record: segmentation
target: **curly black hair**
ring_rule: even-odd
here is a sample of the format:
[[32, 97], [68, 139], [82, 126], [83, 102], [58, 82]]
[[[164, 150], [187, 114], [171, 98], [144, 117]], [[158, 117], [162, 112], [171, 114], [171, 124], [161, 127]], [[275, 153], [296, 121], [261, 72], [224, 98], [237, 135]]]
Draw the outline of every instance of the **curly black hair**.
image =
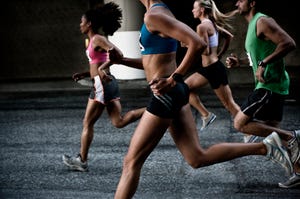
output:
[[90, 21], [92, 29], [96, 34], [100, 28], [101, 28], [105, 35], [113, 35], [115, 31], [119, 29], [121, 27], [122, 19], [122, 11], [119, 6], [119, 5], [113, 2], [110, 2], [95, 8], [89, 10], [85, 12], [84, 16], [86, 17], [87, 21]]

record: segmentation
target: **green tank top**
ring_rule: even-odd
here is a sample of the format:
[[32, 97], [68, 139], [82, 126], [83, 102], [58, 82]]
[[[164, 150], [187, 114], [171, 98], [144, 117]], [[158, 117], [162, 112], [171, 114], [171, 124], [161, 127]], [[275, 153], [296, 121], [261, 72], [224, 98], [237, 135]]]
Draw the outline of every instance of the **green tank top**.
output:
[[270, 54], [275, 50], [276, 46], [272, 41], [268, 41], [264, 40], [258, 38], [256, 34], [256, 24], [258, 19], [263, 16], [267, 16], [261, 13], [256, 13], [249, 23], [245, 43], [245, 48], [247, 52], [248, 56], [250, 60], [250, 64], [253, 70], [255, 82], [255, 89], [264, 88], [272, 91], [279, 94], [285, 95], [289, 95], [289, 89], [290, 81], [289, 76], [285, 68], [285, 63], [283, 58], [271, 63], [267, 63], [264, 75], [265, 83], [258, 82], [255, 76], [256, 71], [258, 67], [258, 61], [262, 60]]

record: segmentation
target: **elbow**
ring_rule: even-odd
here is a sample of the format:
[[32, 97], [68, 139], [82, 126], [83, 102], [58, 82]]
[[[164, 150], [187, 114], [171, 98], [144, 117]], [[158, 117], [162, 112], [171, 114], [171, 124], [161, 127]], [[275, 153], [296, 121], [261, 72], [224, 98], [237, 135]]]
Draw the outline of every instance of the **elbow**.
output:
[[198, 52], [202, 54], [207, 48], [207, 43], [203, 40], [199, 38], [199, 42], [198, 40], [197, 45], [196, 47]]
[[286, 45], [286, 49], [288, 49], [290, 51], [295, 50], [297, 46], [296, 47], [296, 43], [292, 38]]
[[297, 46], [295, 41], [293, 40], [291, 43], [291, 50], [295, 50]]

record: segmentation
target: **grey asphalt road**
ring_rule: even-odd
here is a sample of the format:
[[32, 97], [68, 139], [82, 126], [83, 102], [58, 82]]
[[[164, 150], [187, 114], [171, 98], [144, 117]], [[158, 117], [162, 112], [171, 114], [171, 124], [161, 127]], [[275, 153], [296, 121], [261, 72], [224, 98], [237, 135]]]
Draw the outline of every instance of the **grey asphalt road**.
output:
[[[53, 89], [34, 91], [28, 88], [27, 92], [15, 91], [2, 91], [0, 99], [0, 138], [1, 153], [0, 198], [20, 198], [24, 199], [43, 198], [66, 198], [109, 199], [113, 197], [121, 172], [122, 160], [126, 152], [132, 134], [137, 122], [131, 124], [122, 129], [117, 129], [112, 126], [105, 112], [95, 125], [95, 137], [90, 149], [89, 164], [89, 172], [84, 173], [71, 171], [62, 163], [62, 154], [76, 155], [79, 151], [80, 137], [84, 112], [89, 89], [79, 88], [74, 90], [57, 90]], [[186, 163], [174, 144], [169, 134], [167, 132], [162, 140], [146, 162], [141, 174], [140, 183], [134, 198], [141, 199], [264, 199], [291, 199], [300, 198], [300, 188], [292, 189], [281, 189], [276, 184], [287, 179], [283, 169], [278, 165], [261, 156], [253, 156], [245, 157], [199, 169], [193, 169]], [[235, 131], [232, 125], [232, 119], [229, 114], [220, 104], [210, 90], [203, 89], [202, 99], [209, 109], [217, 115], [216, 121], [204, 131], [199, 132], [200, 142], [205, 148], [215, 143], [224, 142], [242, 142], [242, 134]], [[139, 84], [138, 89], [131, 86], [125, 87], [121, 86], [123, 112], [146, 105], [148, 97], [148, 89]], [[286, 103], [282, 126], [289, 129], [300, 129], [300, 105], [292, 100]], [[239, 103], [249, 89], [242, 88], [233, 88], [233, 93]], [[200, 130], [200, 122], [199, 117], [195, 112], [197, 126]]]

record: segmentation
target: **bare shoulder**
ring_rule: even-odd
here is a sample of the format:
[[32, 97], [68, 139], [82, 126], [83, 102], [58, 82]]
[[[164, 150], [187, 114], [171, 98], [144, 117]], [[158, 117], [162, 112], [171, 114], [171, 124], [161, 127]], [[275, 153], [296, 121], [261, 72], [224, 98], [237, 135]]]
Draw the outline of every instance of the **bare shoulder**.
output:
[[273, 18], [269, 16], [263, 16], [259, 18], [257, 22], [257, 26], [260, 27], [274, 27], [278, 26], [278, 25], [274, 18]]
[[101, 41], [105, 41], [108, 39], [106, 37], [99, 34], [96, 34], [93, 38], [95, 42], [99, 41], [97, 42]]

